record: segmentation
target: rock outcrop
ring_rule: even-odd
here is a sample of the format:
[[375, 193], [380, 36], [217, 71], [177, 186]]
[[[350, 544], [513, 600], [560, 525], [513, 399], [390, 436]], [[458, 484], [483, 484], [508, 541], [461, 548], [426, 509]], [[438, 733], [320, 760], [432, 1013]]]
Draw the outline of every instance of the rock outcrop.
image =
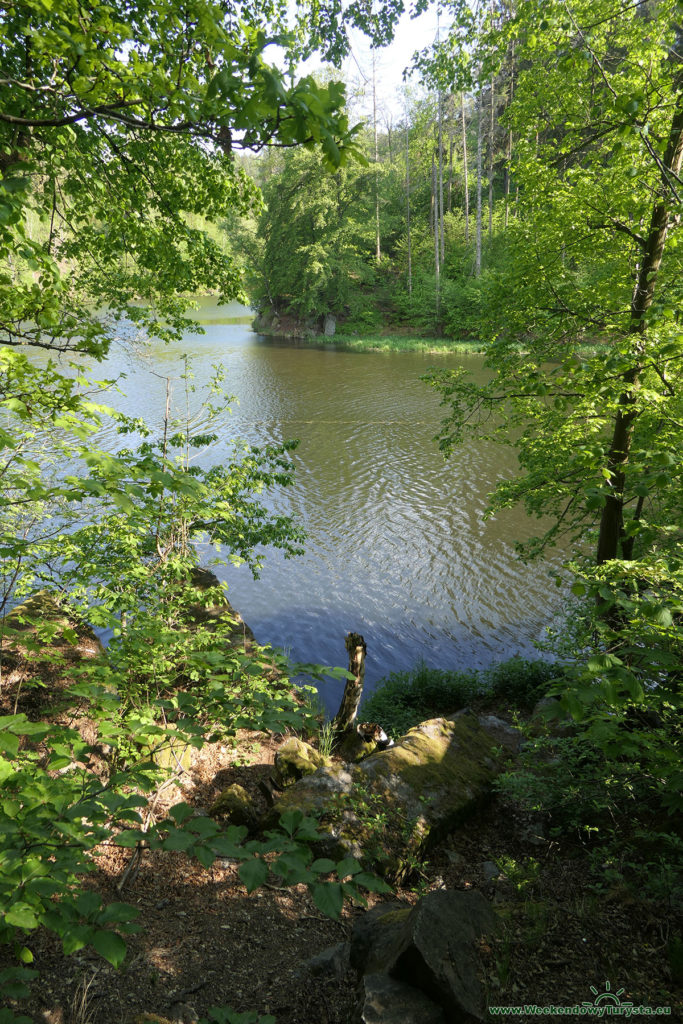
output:
[[282, 812], [295, 807], [318, 817], [326, 837], [322, 852], [330, 856], [355, 856], [396, 882], [406, 877], [428, 848], [451, 830], [489, 796], [494, 778], [500, 773], [507, 758], [518, 750], [521, 734], [500, 719], [464, 711], [447, 718], [431, 719], [411, 730], [392, 747], [375, 753], [355, 765], [332, 764], [321, 768], [287, 788], [276, 800], [263, 825], [273, 826]]
[[479, 980], [478, 944], [499, 930], [499, 922], [487, 900], [477, 891], [444, 891], [432, 892], [420, 900], [414, 908], [385, 905], [360, 918], [351, 937], [350, 962], [362, 975], [362, 1021], [366, 1024], [423, 1024], [427, 1020], [437, 1024], [473, 1024], [486, 1018], [485, 992]]
[[240, 785], [236, 783], [224, 789], [209, 808], [209, 815], [213, 817], [224, 818], [228, 823], [240, 826], [245, 826], [250, 830], [255, 826], [257, 817], [250, 797], [246, 790]]
[[349, 943], [339, 944], [313, 958], [307, 965], [308, 976], [333, 975], [340, 979], [350, 969], [357, 973], [359, 990], [359, 1020], [364, 1024], [478, 1024], [487, 1017], [486, 994], [481, 981], [481, 951], [502, 925], [487, 900], [477, 891], [437, 890], [420, 899], [414, 907], [398, 902], [381, 904], [356, 919]]
[[327, 767], [330, 763], [328, 758], [324, 757], [319, 751], [304, 741], [295, 737], [290, 737], [277, 751], [274, 761], [274, 781], [279, 788], [283, 789], [314, 773], [319, 769]]

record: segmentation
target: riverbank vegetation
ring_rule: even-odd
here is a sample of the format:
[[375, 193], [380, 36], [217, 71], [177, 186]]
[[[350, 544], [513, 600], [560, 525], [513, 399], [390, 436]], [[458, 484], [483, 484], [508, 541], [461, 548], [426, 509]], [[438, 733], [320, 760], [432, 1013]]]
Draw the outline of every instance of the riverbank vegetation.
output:
[[[662, 922], [658, 948], [673, 979], [680, 970], [680, 877], [682, 614], [681, 197], [683, 166], [683, 34], [676, 0], [508, 3], [476, 8], [453, 2], [450, 33], [419, 62], [430, 95], [408, 99], [405, 121], [384, 131], [350, 126], [342, 85], [285, 75], [266, 61], [268, 40], [287, 27], [269, 4], [245, 4], [238, 23], [217, 0], [95, 4], [88, 12], [73, 0], [18, 0], [5, 6], [0, 23], [0, 365], [0, 460], [2, 651], [0, 742], [0, 867], [3, 1022], [27, 1020], [14, 1012], [35, 974], [33, 935], [50, 930], [68, 956], [90, 947], [117, 968], [137, 927], [137, 908], [88, 888], [94, 858], [112, 847], [192, 857], [206, 869], [229, 858], [249, 893], [264, 885], [306, 887], [311, 907], [338, 920], [344, 905], [384, 886], [355, 863], [315, 858], [316, 822], [294, 812], [264, 836], [247, 841], [242, 826], [223, 828], [182, 800], [166, 806], [160, 795], [182, 776], [182, 757], [249, 726], [267, 733], [309, 729], [311, 715], [292, 690], [281, 658], [248, 642], [219, 588], [197, 571], [199, 543], [258, 570], [264, 545], [294, 556], [303, 540], [295, 523], [268, 512], [258, 495], [290, 480], [292, 443], [240, 448], [226, 464], [205, 459], [228, 403], [216, 378], [205, 401], [213, 426], [166, 416], [160, 430], [111, 412], [105, 402], [115, 381], [89, 381], [84, 368], [134, 332], [167, 341], [182, 337], [189, 295], [206, 290], [235, 298], [245, 283], [261, 312], [314, 327], [332, 314], [345, 345], [361, 347], [389, 325], [388, 350], [400, 350], [404, 333], [482, 340], [490, 373], [484, 384], [471, 381], [463, 367], [428, 375], [446, 410], [439, 442], [446, 457], [468, 431], [516, 447], [520, 474], [498, 486], [490, 506], [497, 513], [518, 502], [551, 526], [521, 553], [536, 558], [562, 535], [569, 537], [574, 600], [553, 649], [562, 671], [531, 685], [531, 668], [488, 677], [505, 710], [542, 685], [557, 721], [530, 737], [522, 763], [504, 783], [507, 800], [579, 842], [595, 887]], [[482, 696], [479, 682], [419, 670], [411, 680], [392, 680], [375, 706], [387, 717], [401, 705], [406, 719]], [[347, 46], [340, 5], [298, 4], [288, 47], [292, 62], [314, 49], [338, 57]], [[346, 13], [380, 43], [399, 14], [399, 3], [385, 5], [381, 19], [353, 4]], [[84, 620], [114, 633], [107, 652], [100, 650]], [[506, 874], [532, 890], [535, 867]], [[117, 441], [105, 448], [97, 439], [106, 418]], [[216, 1007], [211, 1021], [231, 1020], [230, 1011]], [[270, 151], [240, 162], [235, 151]]]

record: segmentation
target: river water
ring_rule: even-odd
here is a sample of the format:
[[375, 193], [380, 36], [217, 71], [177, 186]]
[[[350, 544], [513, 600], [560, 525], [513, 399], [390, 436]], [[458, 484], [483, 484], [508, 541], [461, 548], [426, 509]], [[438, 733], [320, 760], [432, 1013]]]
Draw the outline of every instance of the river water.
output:
[[[197, 386], [210, 379], [214, 363], [225, 368], [227, 390], [238, 397], [210, 459], [221, 460], [235, 436], [256, 444], [298, 437], [295, 486], [277, 492], [265, 503], [280, 512], [294, 515], [308, 533], [303, 557], [287, 560], [276, 551], [268, 553], [260, 580], [254, 582], [248, 569], [221, 563], [214, 571], [228, 584], [230, 599], [260, 640], [284, 648], [294, 660], [335, 665], [345, 664], [344, 636], [350, 630], [362, 633], [368, 645], [366, 687], [369, 692], [383, 675], [414, 666], [421, 659], [438, 668], [482, 668], [514, 654], [535, 656], [534, 644], [559, 610], [561, 596], [552, 579], [561, 565], [560, 553], [550, 562], [525, 566], [515, 558], [514, 542], [532, 536], [538, 525], [516, 510], [484, 521], [487, 492], [514, 470], [514, 452], [487, 444], [470, 442], [445, 462], [433, 440], [442, 414], [437, 398], [419, 378], [430, 366], [464, 364], [476, 374], [483, 374], [481, 356], [357, 353], [279, 344], [250, 332], [250, 311], [236, 305], [217, 308], [211, 300], [202, 300], [198, 314], [206, 333], [186, 335], [179, 345], [153, 344], [133, 356], [115, 345], [99, 375], [126, 372], [121, 394], [110, 403], [160, 425], [165, 405], [165, 376], [180, 377], [185, 353], [190, 357]], [[330, 712], [336, 711], [344, 683], [329, 680], [320, 693]], [[186, 400], [180, 381], [175, 385], [174, 400], [182, 411]], [[199, 392], [189, 402], [200, 409]]]

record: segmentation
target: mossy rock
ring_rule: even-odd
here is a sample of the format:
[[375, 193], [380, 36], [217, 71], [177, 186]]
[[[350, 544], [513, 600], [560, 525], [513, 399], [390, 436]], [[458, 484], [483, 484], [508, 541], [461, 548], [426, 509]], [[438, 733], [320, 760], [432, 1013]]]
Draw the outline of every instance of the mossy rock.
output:
[[315, 773], [318, 769], [326, 767], [331, 761], [309, 744], [295, 737], [291, 737], [280, 747], [275, 756], [275, 768], [274, 777], [278, 786], [283, 789], [293, 784], [302, 778]]
[[192, 747], [180, 739], [176, 739], [173, 735], [174, 725], [170, 723], [165, 726], [165, 735], [159, 735], [153, 746], [143, 749], [154, 763], [161, 768], [177, 771], [181, 768], [188, 772], [192, 763]]
[[219, 817], [226, 818], [231, 824], [252, 827], [256, 821], [256, 814], [251, 800], [246, 790], [240, 785], [236, 783], [225, 788], [209, 808], [209, 814], [213, 817]]
[[336, 751], [343, 760], [349, 763], [358, 763], [374, 753], [377, 748], [377, 742], [373, 740], [366, 741], [360, 736], [356, 730], [352, 730], [343, 735]]
[[285, 810], [297, 808], [321, 818], [321, 827], [335, 852], [354, 855], [395, 882], [404, 880], [418, 865], [427, 849], [467, 818], [490, 796], [494, 779], [502, 770], [506, 760], [519, 746], [520, 734], [506, 723], [492, 716], [476, 716], [465, 710], [449, 718], [430, 719], [410, 731], [391, 748], [374, 753], [357, 765], [324, 767], [292, 784], [279, 798], [268, 816], [273, 822]]
[[350, 794], [353, 786], [353, 778], [348, 766], [334, 762], [317, 770], [286, 789], [279, 795], [275, 803], [262, 820], [261, 826], [266, 829], [276, 827], [281, 815], [288, 810], [300, 810], [307, 815], [312, 815], [319, 819], [325, 819], [324, 828], [331, 842], [325, 841], [320, 849], [321, 855], [338, 857], [360, 853], [355, 843], [352, 851], [343, 842], [337, 843], [343, 822], [341, 813], [335, 821], [335, 809], [338, 803]]
[[58, 627], [48, 642], [52, 644], [72, 646], [72, 639], [66, 640], [61, 636], [59, 631], [70, 630], [77, 634], [79, 643], [86, 641], [91, 649], [87, 652], [88, 656], [99, 655], [104, 649], [92, 628], [77, 615], [62, 599], [58, 593], [45, 589], [35, 593], [11, 610], [4, 618], [3, 629], [4, 633], [34, 633], [40, 636], [41, 626]]
[[42, 590], [28, 598], [22, 603], [14, 608], [5, 618], [5, 626], [10, 629], [20, 631], [33, 629], [43, 623], [49, 623], [66, 628], [71, 624], [69, 616], [57, 599], [56, 595], [46, 590]]

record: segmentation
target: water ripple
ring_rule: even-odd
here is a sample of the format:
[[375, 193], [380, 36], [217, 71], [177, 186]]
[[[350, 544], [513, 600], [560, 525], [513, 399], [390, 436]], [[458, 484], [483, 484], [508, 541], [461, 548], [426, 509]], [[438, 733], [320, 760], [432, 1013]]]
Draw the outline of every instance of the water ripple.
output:
[[[236, 437], [258, 445], [297, 437], [295, 485], [266, 498], [268, 506], [279, 513], [294, 515], [308, 530], [305, 556], [292, 561], [270, 552], [261, 580], [254, 583], [246, 569], [220, 564], [218, 574], [229, 583], [232, 599], [260, 639], [288, 648], [296, 659], [332, 664], [345, 662], [344, 635], [349, 628], [362, 632], [369, 644], [367, 686], [388, 672], [411, 667], [420, 657], [438, 667], [481, 667], [514, 653], [533, 654], [533, 643], [562, 601], [546, 575], [562, 561], [557, 553], [549, 566], [525, 566], [515, 559], [513, 544], [532, 535], [536, 526], [517, 511], [484, 521], [488, 493], [514, 470], [514, 454], [487, 444], [470, 442], [444, 463], [433, 440], [442, 414], [435, 397], [418, 378], [433, 363], [448, 364], [447, 356], [334, 352], [267, 345], [241, 325], [209, 322], [204, 335], [188, 334], [181, 345], [153, 346], [126, 360], [116, 349], [98, 377], [126, 369], [125, 396], [108, 395], [107, 400], [129, 414], [148, 418], [160, 432], [166, 395], [162, 375], [180, 376], [185, 351], [191, 354], [196, 385], [209, 381], [215, 362], [224, 364], [228, 390], [240, 398], [221, 419], [219, 443], [202, 464], [229, 459]], [[210, 422], [199, 390], [188, 398], [198, 432], [209, 428]], [[323, 697], [334, 711], [342, 684], [330, 683]], [[481, 358], [468, 355], [461, 360], [483, 380]], [[99, 443], [119, 444], [114, 427], [104, 427]], [[183, 413], [186, 397], [176, 379], [177, 413]]]

